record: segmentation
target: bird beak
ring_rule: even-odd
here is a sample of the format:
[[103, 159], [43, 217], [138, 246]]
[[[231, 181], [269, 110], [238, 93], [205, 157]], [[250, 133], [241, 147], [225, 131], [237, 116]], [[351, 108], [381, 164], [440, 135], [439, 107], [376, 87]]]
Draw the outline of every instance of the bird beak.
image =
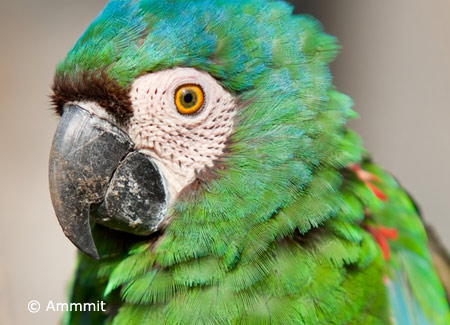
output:
[[100, 118], [75, 105], [66, 105], [55, 134], [50, 154], [49, 173], [50, 192], [56, 216], [65, 234], [73, 244], [90, 257], [98, 260], [99, 256], [91, 230], [91, 222], [96, 222], [113, 229], [139, 235], [148, 235], [156, 231], [165, 216], [168, 204], [168, 192], [163, 177], [156, 166], [149, 157], [135, 150], [132, 142], [126, 133], [106, 120]]

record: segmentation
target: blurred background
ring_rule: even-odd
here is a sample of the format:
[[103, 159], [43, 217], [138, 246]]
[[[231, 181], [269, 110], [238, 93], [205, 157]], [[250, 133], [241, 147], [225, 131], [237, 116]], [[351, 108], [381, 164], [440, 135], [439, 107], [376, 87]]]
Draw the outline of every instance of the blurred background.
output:
[[[351, 1], [310, 0], [306, 1], [293, 1], [297, 13], [309, 13], [321, 20], [327, 32], [337, 36], [344, 48], [332, 66], [336, 88], [354, 98], [355, 108], [362, 118], [351, 122], [351, 126], [361, 134], [365, 144], [377, 161], [396, 176], [420, 204], [427, 222], [436, 228], [447, 248], [450, 248], [450, 220], [448, 216], [450, 209], [450, 145], [450, 6], [449, 0], [405, 0]], [[48, 191], [47, 174], [48, 153], [58, 118], [49, 109], [50, 86], [55, 67], [105, 4], [107, 0], [0, 0], [0, 261], [0, 324], [57, 324], [61, 317], [59, 313], [45, 312], [32, 314], [26, 309], [29, 300], [38, 300], [45, 306], [50, 300], [57, 302], [65, 302], [65, 289], [74, 265], [75, 249], [62, 233], [53, 212]]]

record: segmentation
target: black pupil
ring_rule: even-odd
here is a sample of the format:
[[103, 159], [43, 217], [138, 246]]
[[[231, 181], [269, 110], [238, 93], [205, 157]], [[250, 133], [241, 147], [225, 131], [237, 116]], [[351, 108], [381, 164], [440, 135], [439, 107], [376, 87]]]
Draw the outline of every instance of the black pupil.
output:
[[190, 104], [193, 100], [194, 99], [192, 94], [191, 93], [187, 93], [184, 97], [184, 99], [185, 103]]

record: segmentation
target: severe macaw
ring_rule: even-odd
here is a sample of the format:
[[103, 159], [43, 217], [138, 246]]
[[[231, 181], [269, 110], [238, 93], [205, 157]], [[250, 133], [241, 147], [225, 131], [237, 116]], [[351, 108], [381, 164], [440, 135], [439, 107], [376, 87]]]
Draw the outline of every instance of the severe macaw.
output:
[[345, 125], [355, 115], [350, 98], [333, 88], [328, 65], [339, 49], [334, 37], [324, 33], [318, 21], [306, 15], [292, 15], [292, 7], [283, 1], [253, 0], [230, 1], [220, 0], [111, 0], [57, 68], [53, 88], [53, 104], [61, 118], [52, 147], [50, 163], [50, 184], [54, 209], [65, 234], [81, 251], [70, 294], [71, 303], [106, 301], [107, 313], [73, 311], [64, 316], [67, 324], [387, 324], [450, 324], [449, 308], [443, 287], [430, 259], [426, 233], [415, 205], [395, 179], [374, 163], [361, 144], [360, 138]]

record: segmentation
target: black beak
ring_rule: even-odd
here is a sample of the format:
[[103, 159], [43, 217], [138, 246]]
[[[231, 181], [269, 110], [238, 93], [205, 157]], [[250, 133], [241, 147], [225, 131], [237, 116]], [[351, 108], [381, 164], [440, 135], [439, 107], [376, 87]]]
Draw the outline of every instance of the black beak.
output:
[[56, 215], [65, 234], [79, 249], [94, 259], [98, 259], [99, 255], [91, 232], [90, 219], [113, 229], [139, 235], [147, 235], [156, 231], [158, 226], [164, 218], [168, 202], [168, 197], [164, 180], [158, 169], [149, 157], [134, 150], [133, 144], [126, 133], [109, 122], [94, 115], [77, 106], [66, 106], [55, 134], [50, 155], [49, 178], [51, 196]]

